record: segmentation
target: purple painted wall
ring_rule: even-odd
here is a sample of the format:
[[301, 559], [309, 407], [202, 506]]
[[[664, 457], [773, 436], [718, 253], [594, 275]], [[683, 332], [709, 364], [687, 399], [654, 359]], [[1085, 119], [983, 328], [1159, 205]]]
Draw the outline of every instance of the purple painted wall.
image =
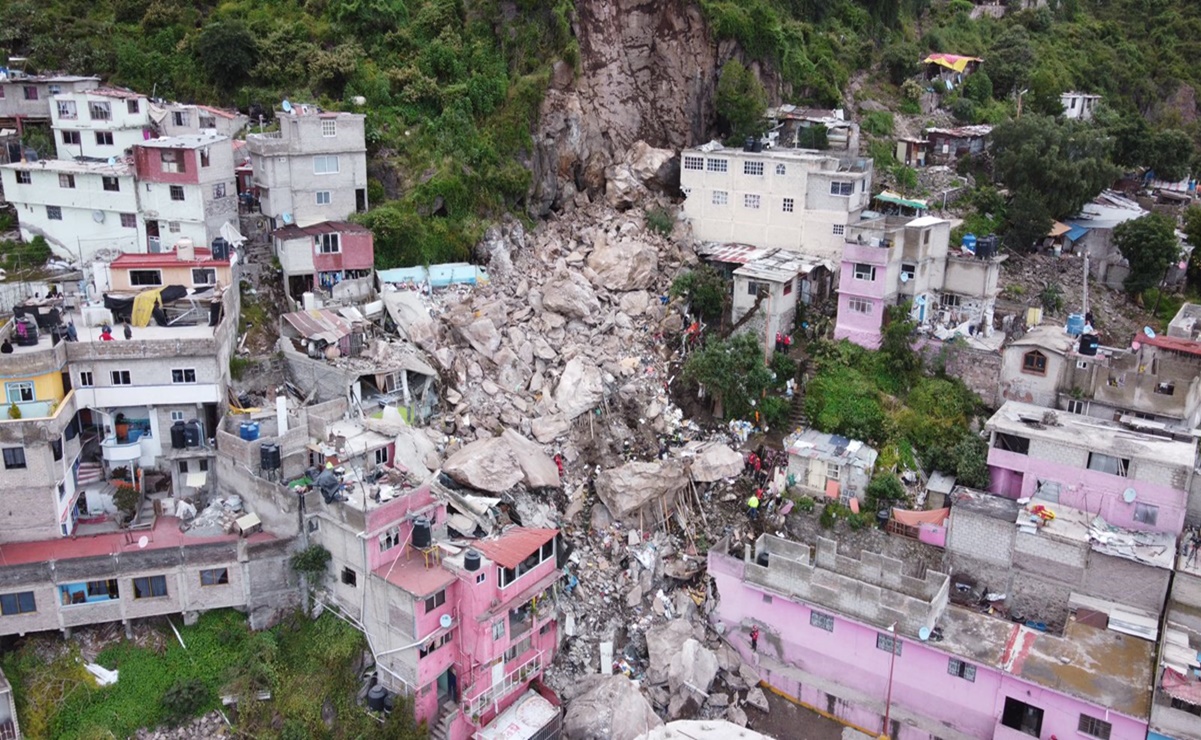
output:
[[[888, 632], [843, 618], [832, 610], [816, 609], [818, 613], [833, 617], [832, 632], [811, 623], [812, 608], [776, 594], [767, 594], [742, 582], [743, 561], [710, 551], [709, 569], [721, 601], [712, 618], [725, 626], [728, 638], [746, 661], [757, 662], [763, 680], [784, 693], [832, 713], [844, 720], [877, 733], [882, 729], [890, 659], [889, 651], [877, 647], [877, 637]], [[1147, 724], [1005, 674], [999, 668], [967, 662], [977, 668], [974, 682], [948, 673], [950, 654], [910, 636], [901, 635], [902, 648], [893, 668], [892, 718], [897, 721], [897, 740], [927, 740], [959, 734], [966, 737], [1030, 740], [1030, 736], [999, 724], [1006, 697], [1018, 699], [1045, 710], [1040, 738], [1084, 738], [1076, 731], [1081, 712], [1112, 722], [1111, 740], [1139, 740], [1146, 737]], [[748, 633], [752, 623], [760, 626], [758, 657], [750, 654]], [[908, 722], [920, 717], [924, 728]]]
[[[1061, 484], [1060, 501], [1061, 505], [1100, 515], [1110, 524], [1134, 530], [1157, 531], [1178, 534], [1183, 530], [1188, 498], [1186, 491], [1169, 486], [1062, 464], [1056, 461], [1041, 459], [993, 447], [989, 450], [990, 484], [992, 492], [1014, 499], [1032, 496], [1040, 478], [1056, 481]], [[1137, 503], [1154, 505], [1159, 509], [1155, 525], [1149, 525], [1134, 520]], [[1122, 498], [1126, 488], [1135, 488], [1137, 495], [1135, 502], [1128, 503]]]

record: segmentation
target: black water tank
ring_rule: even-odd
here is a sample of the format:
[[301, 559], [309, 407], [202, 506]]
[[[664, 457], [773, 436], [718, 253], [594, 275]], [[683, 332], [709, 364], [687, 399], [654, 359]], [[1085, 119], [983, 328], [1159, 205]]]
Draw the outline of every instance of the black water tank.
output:
[[1099, 336], [1091, 334], [1084, 334], [1080, 336], [1079, 349], [1079, 354], [1087, 356], [1096, 356], [1099, 345]]
[[769, 563], [769, 551], [764, 550], [760, 552], [759, 551], [756, 561], [757, 564], [764, 567], [768, 567]]
[[481, 556], [479, 552], [473, 549], [468, 549], [465, 554], [464, 559], [464, 569], [470, 572], [478, 571], [481, 566]]
[[744, 143], [744, 151], [749, 152], [754, 152], [755, 138], [752, 136], [746, 136]]
[[184, 432], [185, 436], [185, 443], [186, 447], [198, 447], [201, 441], [200, 426], [198, 420], [193, 419], [185, 424]]
[[369, 689], [367, 696], [367, 704], [368, 708], [374, 711], [384, 711], [388, 692], [382, 685], [376, 684]]
[[218, 237], [213, 240], [211, 248], [213, 260], [227, 260], [229, 257], [229, 243], [222, 237]]
[[170, 428], [171, 449], [182, 449], [186, 447], [186, 438], [185, 425], [183, 421], [176, 421]]
[[280, 466], [280, 449], [278, 444], [272, 443], [268, 443], [260, 446], [260, 468], [266, 470], [277, 470]]
[[414, 522], [414, 527], [412, 537], [413, 546], [419, 549], [425, 549], [430, 547], [432, 540], [431, 525], [430, 520], [426, 517], [418, 517]]

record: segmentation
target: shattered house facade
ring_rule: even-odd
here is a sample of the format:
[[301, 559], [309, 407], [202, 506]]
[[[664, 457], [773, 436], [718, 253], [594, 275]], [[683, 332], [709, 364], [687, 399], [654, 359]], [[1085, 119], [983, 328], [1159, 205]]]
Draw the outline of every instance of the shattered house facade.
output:
[[699, 241], [723, 243], [742, 242], [765, 248], [781, 248], [817, 259], [838, 260], [848, 227], [857, 222], [868, 201], [873, 169], [870, 159], [845, 162], [827, 153], [794, 149], [771, 149], [764, 151], [726, 148], [715, 142], [699, 148], [684, 150], [681, 154], [681, 188], [685, 195], [684, 211]]
[[[709, 551], [709, 570], [721, 599], [711, 618], [747, 661], [754, 661], [763, 681], [779, 692], [830, 712], [841, 720], [899, 740], [1052, 737], [1076, 737], [1078, 732], [1101, 738], [1142, 738], [1146, 733], [1154, 642], [1146, 640], [1115, 641], [1107, 630], [1073, 621], [1061, 636], [955, 604], [952, 578], [935, 571], [914, 572], [902, 561], [864, 550], [857, 558], [839, 554], [837, 543], [820, 537], [814, 547], [763, 534], [741, 554], [727, 554], [725, 539]], [[1088, 664], [1106, 670], [1105, 682], [1081, 676], [1078, 666]], [[757, 654], [752, 656], [747, 635], [754, 626], [760, 630]]]
[[844, 244], [839, 275], [838, 306], [834, 336], [874, 350], [879, 346], [887, 307], [910, 303], [910, 316], [917, 324], [941, 338], [963, 335], [991, 336], [1001, 263], [1006, 257], [978, 248], [975, 253], [949, 249], [950, 222], [935, 217], [924, 216], [915, 219], [884, 217], [860, 223], [850, 229]]

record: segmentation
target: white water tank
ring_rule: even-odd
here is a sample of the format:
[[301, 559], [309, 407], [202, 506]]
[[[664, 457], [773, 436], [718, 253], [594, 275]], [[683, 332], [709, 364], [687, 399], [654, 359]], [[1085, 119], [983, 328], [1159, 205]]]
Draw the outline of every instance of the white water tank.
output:
[[314, 293], [307, 291], [302, 294], [302, 303], [304, 311], [311, 311], [316, 309], [316, 299]]
[[195, 248], [192, 239], [188, 237], [181, 237], [174, 245], [178, 261], [195, 261]]

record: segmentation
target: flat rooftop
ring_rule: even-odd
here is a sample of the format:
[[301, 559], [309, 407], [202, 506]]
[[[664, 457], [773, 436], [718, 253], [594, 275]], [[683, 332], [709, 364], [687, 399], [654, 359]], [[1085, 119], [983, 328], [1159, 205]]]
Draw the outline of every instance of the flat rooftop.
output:
[[956, 486], [951, 493], [952, 516], [956, 511], [965, 511], [1012, 523], [1023, 508], [1015, 500], [1006, 498], [998, 495], [962, 486]]
[[373, 574], [385, 581], [400, 588], [418, 598], [423, 598], [432, 595], [455, 581], [455, 575], [433, 560], [427, 568], [424, 555], [405, 545], [396, 559], [374, 570]]
[[0, 166], [8, 169], [24, 171], [39, 171], [43, 170], [52, 172], [76, 174], [95, 174], [107, 176], [131, 176], [133, 172], [132, 164], [120, 159], [113, 164], [103, 161], [44, 159], [31, 162], [16, 162]]
[[157, 138], [139, 142], [136, 146], [151, 148], [176, 149], [195, 149], [228, 140], [229, 137], [218, 134], [190, 134], [184, 135]]
[[[114, 343], [133, 341], [178, 340], [194, 340], [213, 339], [217, 327], [208, 326], [208, 308], [210, 301], [202, 296], [197, 302], [198, 310], [195, 315], [197, 324], [179, 324], [165, 327], [152, 323], [145, 327], [132, 327], [133, 340], [125, 340], [121, 324], [114, 324], [112, 334]], [[100, 338], [101, 331], [99, 326], [87, 326], [80, 312], [74, 311], [63, 313], [63, 324], [70, 320], [75, 322], [78, 343], [86, 344], [97, 343], [109, 343]], [[13, 345], [14, 355], [35, 353], [48, 349], [53, 345], [50, 331], [40, 330], [37, 345], [25, 346]]]
[[[12, 566], [34, 563], [113, 555], [123, 552], [146, 550], [158, 550], [204, 544], [232, 542], [242, 538], [237, 534], [210, 536], [194, 536], [179, 530], [181, 520], [173, 516], [161, 516], [156, 519], [153, 528], [146, 530], [134, 530], [127, 540], [127, 532], [116, 532], [0, 545], [0, 566]], [[273, 535], [265, 532], [259, 532], [244, 538], [251, 542], [263, 542], [275, 539]], [[143, 535], [147, 540], [146, 546], [140, 546], [139, 541]]]
[[1044, 523], [1034, 532], [1035, 536], [1048, 536], [1070, 542], [1087, 544], [1094, 551], [1164, 569], [1172, 569], [1176, 553], [1175, 536], [1169, 533], [1136, 531], [1116, 527], [1105, 522], [1101, 517], [1092, 515], [1087, 512], [1057, 504], [1048, 503], [1035, 498], [1025, 507], [1019, 509], [1016, 519], [1016, 525], [1029, 529], [1032, 522], [1040, 517], [1030, 511], [1033, 506], [1042, 504], [1055, 513], [1055, 518]]
[[816, 164], [827, 165], [819, 169], [826, 171], [833, 172], [840, 170], [848, 171], [837, 156], [819, 150], [784, 148], [772, 148], [757, 152], [747, 151], [741, 147], [726, 147], [719, 142], [713, 141], [700, 146], [683, 150], [682, 154], [735, 155], [776, 161], [807, 162]]
[[1062, 637], [1039, 631], [1002, 619], [953, 605], [946, 609], [939, 621], [943, 634], [943, 641], [927, 643], [931, 647], [1121, 713], [1135, 718], [1146, 717], [1150, 710], [1156, 643], [1114, 631], [1092, 627], [1070, 619]]
[[1054, 442], [1077, 448], [1083, 448], [1124, 458], [1138, 458], [1175, 466], [1192, 467], [1196, 461], [1195, 444], [1133, 431], [1115, 422], [1053, 410], [1057, 422], [1053, 425], [1041, 422], [1049, 410], [1039, 406], [1008, 400], [986, 423], [986, 429]]

